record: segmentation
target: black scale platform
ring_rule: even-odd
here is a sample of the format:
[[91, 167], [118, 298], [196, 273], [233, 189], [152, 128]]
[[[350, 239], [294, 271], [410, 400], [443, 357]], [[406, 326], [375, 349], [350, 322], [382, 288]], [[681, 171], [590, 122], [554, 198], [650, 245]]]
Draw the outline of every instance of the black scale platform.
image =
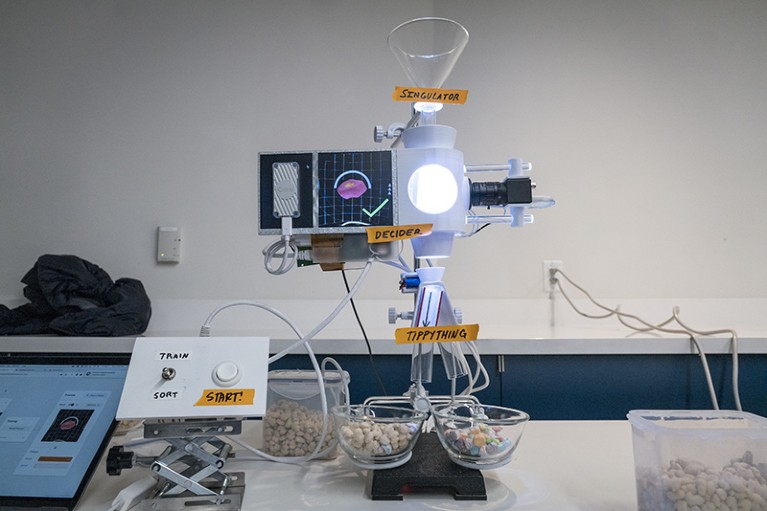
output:
[[371, 470], [369, 477], [369, 489], [372, 500], [403, 500], [403, 494], [425, 492], [431, 493], [442, 492], [452, 493], [455, 500], [487, 500], [484, 478], [479, 470], [462, 467], [452, 462], [447, 453], [440, 443], [436, 433], [423, 433], [419, 438], [413, 450], [412, 458], [402, 466], [393, 469]]

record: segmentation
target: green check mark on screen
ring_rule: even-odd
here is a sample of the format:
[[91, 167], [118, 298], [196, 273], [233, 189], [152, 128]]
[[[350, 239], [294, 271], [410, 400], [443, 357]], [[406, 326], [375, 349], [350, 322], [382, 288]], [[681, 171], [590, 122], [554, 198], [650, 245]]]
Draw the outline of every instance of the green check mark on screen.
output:
[[361, 210], [366, 214], [367, 214], [369, 218], [371, 218], [377, 214], [389, 201], [389, 199], [387, 198], [376, 208], [371, 212], [364, 208]]

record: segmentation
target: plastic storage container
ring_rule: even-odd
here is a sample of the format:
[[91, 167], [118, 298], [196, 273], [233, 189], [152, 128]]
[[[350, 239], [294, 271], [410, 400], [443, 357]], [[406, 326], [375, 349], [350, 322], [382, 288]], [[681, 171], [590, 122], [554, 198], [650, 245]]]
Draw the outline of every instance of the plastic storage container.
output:
[[639, 511], [767, 511], [767, 419], [750, 413], [730, 411], [633, 410], [627, 414], [632, 428], [634, 458]]
[[[284, 457], [299, 457], [312, 455], [322, 434], [323, 418], [320, 391], [316, 373], [311, 370], [273, 370], [268, 373], [267, 408], [263, 421], [263, 451], [270, 455]], [[349, 380], [349, 374], [344, 371], [343, 376], [337, 371], [324, 371], [325, 392], [327, 403], [327, 429], [321, 449], [315, 458], [329, 459], [337, 456], [337, 437], [330, 409], [334, 406], [345, 403], [347, 398], [343, 391]]]

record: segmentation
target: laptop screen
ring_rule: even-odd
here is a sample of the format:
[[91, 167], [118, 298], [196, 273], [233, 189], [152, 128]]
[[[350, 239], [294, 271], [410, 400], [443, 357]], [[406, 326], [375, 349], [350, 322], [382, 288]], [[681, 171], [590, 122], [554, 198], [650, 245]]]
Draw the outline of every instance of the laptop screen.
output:
[[46, 507], [73, 508], [98, 463], [116, 425], [115, 416], [128, 368], [129, 354], [24, 353], [0, 353], [0, 488], [0, 507]]

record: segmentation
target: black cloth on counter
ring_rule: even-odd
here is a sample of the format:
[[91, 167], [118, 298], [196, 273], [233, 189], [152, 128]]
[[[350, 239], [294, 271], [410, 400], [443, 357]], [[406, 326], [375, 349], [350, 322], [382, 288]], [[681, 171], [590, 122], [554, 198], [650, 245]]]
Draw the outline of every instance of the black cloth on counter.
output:
[[151, 315], [151, 303], [140, 281], [132, 278], [122, 278], [115, 281], [99, 266], [73, 255], [53, 255], [47, 254], [42, 256], [20, 281], [27, 286], [23, 289], [24, 296], [31, 302], [12, 309], [0, 304], [0, 335], [18, 335], [55, 334], [71, 336], [119, 336], [138, 335], [146, 331]]

